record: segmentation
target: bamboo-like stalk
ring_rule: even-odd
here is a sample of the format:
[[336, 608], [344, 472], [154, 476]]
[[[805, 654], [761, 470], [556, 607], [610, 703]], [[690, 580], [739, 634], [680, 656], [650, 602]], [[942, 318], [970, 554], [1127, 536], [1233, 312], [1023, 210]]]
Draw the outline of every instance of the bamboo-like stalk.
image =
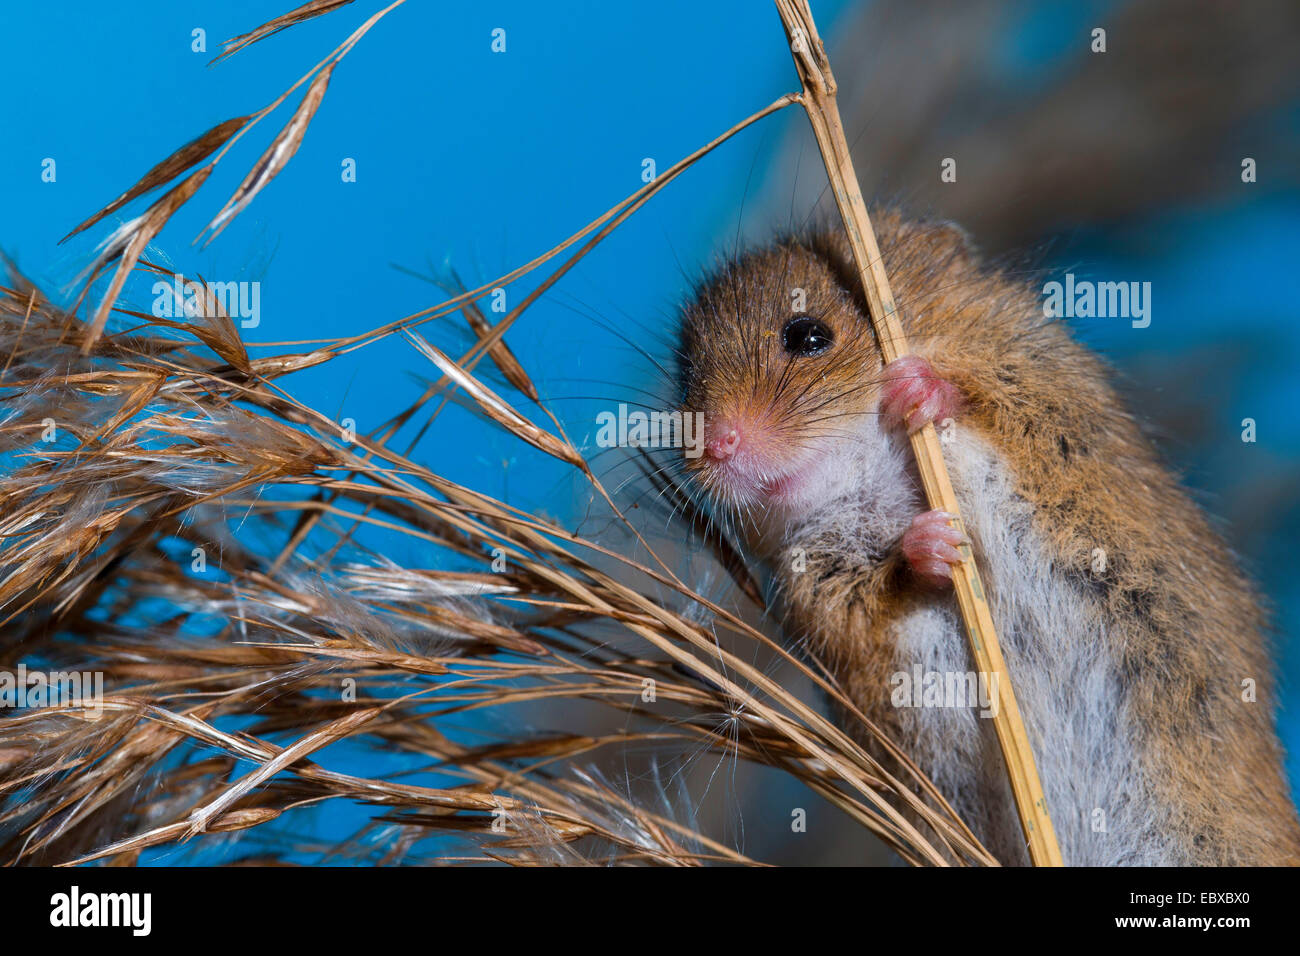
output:
[[[836, 88], [829, 61], [806, 0], [775, 0], [802, 84], [801, 102], [810, 121], [829, 176], [831, 188], [850, 242], [884, 360], [889, 363], [909, 352], [887, 276], [853, 166], [836, 101]], [[1031, 748], [1002, 653], [970, 543], [961, 544], [962, 561], [952, 571], [955, 590], [977, 669], [995, 676], [999, 705], [993, 720], [1032, 860], [1035, 866], [1061, 866], [1062, 860]], [[954, 514], [953, 526], [964, 533], [958, 502], [950, 481], [935, 428], [929, 423], [911, 435], [912, 447], [930, 506]]]

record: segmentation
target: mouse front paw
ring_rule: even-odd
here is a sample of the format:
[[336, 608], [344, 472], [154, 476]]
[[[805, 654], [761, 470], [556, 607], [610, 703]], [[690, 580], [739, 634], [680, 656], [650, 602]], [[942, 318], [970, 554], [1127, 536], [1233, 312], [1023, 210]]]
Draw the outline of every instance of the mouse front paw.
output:
[[901, 551], [910, 569], [921, 581], [929, 586], [939, 588], [948, 586], [952, 579], [951, 565], [961, 561], [961, 554], [956, 547], [965, 541], [963, 534], [948, 524], [954, 516], [947, 512], [935, 510], [917, 515], [901, 539]]
[[884, 382], [880, 410], [886, 423], [892, 426], [905, 426], [909, 435], [931, 422], [940, 422], [954, 415], [962, 404], [961, 394], [958, 388], [940, 377], [926, 359], [909, 354], [889, 363], [884, 370]]

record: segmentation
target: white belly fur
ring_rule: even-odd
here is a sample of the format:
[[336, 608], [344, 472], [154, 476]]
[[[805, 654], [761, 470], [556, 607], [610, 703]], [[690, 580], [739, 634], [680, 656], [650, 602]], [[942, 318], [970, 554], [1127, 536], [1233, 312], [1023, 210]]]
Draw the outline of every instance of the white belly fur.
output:
[[[1161, 834], [1159, 811], [1134, 751], [1104, 618], [1090, 597], [1067, 583], [1031, 526], [1030, 505], [1016, 495], [1010, 473], [982, 438], [961, 428], [943, 447], [965, 522], [981, 564], [1002, 648], [1029, 735], [1066, 865], [1164, 865], [1178, 863], [1180, 854]], [[903, 745], [997, 857], [1008, 864], [1029, 862], [992, 722], [965, 707], [901, 708]], [[904, 616], [895, 627], [897, 670], [910, 672], [918, 662], [925, 672], [969, 672], [974, 668], [955, 600], [946, 596]]]

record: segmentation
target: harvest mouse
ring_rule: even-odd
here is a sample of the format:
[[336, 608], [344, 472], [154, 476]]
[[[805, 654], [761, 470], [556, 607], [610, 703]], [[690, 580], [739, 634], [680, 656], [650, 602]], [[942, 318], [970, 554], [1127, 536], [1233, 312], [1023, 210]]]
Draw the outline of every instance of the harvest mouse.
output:
[[950, 582], [959, 534], [925, 503], [906, 434], [929, 421], [943, 424], [942, 445], [1025, 722], [1065, 862], [1073, 865], [1300, 864], [1300, 828], [1282, 770], [1261, 602], [1206, 519], [1162, 464], [1109, 384], [1106, 366], [1045, 314], [1035, 290], [981, 264], [959, 229], [882, 212], [876, 218], [878, 241], [913, 354], [884, 366], [847, 243], [835, 229], [783, 238], [721, 266], [684, 308], [679, 357], [682, 408], [704, 413], [704, 454], [684, 463], [699, 490], [770, 571], [789, 635], [826, 661], [850, 698], [921, 766], [999, 861], [1022, 865], [1029, 860], [991, 719], [970, 701], [900, 699], [898, 690], [915, 675], [969, 675], [974, 669]]

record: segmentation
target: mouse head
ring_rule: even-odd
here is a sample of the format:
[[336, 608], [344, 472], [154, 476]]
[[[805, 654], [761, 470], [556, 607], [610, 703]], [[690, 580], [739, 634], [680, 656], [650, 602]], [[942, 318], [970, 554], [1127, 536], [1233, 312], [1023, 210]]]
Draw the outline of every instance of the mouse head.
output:
[[841, 492], [863, 425], [875, 417], [882, 365], [879, 348], [865, 312], [848, 290], [836, 257], [813, 242], [787, 240], [729, 263], [704, 283], [684, 310], [679, 357], [680, 398], [686, 412], [703, 412], [704, 432], [703, 453], [685, 464], [694, 481], [721, 507], [775, 517], [803, 512]]

